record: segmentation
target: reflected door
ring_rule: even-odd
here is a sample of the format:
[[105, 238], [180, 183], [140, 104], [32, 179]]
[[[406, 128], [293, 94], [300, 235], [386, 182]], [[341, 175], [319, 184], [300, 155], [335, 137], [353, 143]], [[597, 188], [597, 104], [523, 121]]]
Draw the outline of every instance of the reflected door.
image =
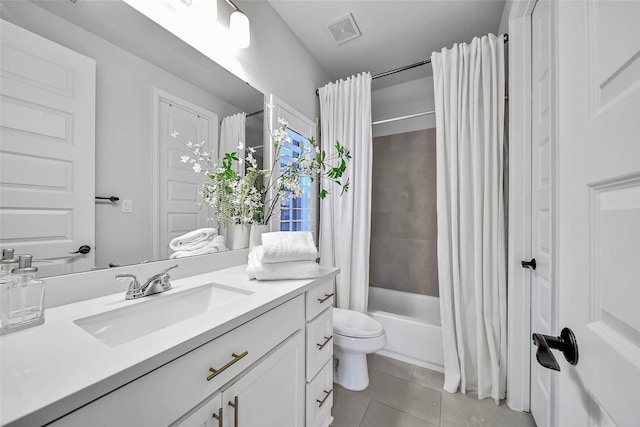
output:
[[[216, 114], [202, 109], [176, 97], [163, 93], [158, 98], [159, 123], [158, 142], [158, 192], [159, 210], [157, 242], [154, 246], [155, 259], [166, 259], [174, 252], [169, 249], [169, 242], [174, 238], [199, 228], [216, 226], [207, 220], [212, 216], [209, 207], [199, 207], [199, 193], [201, 184], [207, 179], [204, 175], [195, 173], [190, 164], [181, 162], [181, 156], [193, 154], [184, 144], [191, 142], [196, 145], [204, 142], [203, 150], [212, 153], [217, 153], [218, 145], [218, 118]], [[177, 138], [170, 136], [176, 130], [179, 134]]]
[[[31, 253], [42, 277], [89, 270], [94, 266], [95, 232], [95, 174], [95, 61], [5, 21], [1, 21], [0, 134], [0, 247], [14, 247], [17, 253]], [[72, 254], [83, 244], [92, 248], [88, 254]]]

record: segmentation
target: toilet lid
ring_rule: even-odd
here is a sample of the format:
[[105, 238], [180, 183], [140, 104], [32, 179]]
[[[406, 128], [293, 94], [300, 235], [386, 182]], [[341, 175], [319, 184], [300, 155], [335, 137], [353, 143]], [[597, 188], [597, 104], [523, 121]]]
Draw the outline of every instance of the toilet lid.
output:
[[333, 329], [335, 333], [345, 336], [352, 337], [359, 337], [364, 338], [377, 337], [383, 334], [384, 330], [381, 324], [371, 317], [359, 312], [337, 308], [333, 308]]

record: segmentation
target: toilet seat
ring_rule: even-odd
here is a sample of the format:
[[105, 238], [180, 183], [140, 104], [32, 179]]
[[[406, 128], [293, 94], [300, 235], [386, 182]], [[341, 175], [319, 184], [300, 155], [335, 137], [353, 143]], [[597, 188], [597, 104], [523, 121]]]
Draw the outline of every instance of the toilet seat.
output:
[[337, 308], [333, 308], [333, 326], [334, 334], [355, 338], [375, 338], [384, 334], [384, 330], [381, 324], [371, 317], [359, 312]]

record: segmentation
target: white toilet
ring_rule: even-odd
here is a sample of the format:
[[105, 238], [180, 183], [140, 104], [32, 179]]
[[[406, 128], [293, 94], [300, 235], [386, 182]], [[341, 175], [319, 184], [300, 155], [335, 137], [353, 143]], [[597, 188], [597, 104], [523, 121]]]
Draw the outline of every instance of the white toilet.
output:
[[333, 325], [334, 357], [336, 361], [337, 368], [334, 372], [334, 382], [349, 390], [360, 391], [368, 388], [369, 380], [366, 355], [382, 349], [386, 344], [386, 334], [381, 324], [373, 318], [359, 312], [337, 308], [333, 308]]

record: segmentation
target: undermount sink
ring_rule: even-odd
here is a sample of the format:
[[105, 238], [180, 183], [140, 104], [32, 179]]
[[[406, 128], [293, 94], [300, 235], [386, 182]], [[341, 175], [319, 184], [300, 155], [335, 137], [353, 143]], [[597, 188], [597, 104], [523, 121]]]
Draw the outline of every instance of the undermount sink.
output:
[[114, 347], [139, 338], [187, 319], [239, 300], [253, 292], [237, 289], [214, 283], [210, 283], [186, 290], [173, 293], [164, 293], [146, 297], [139, 303], [73, 321], [80, 327], [97, 339], [109, 346]]

